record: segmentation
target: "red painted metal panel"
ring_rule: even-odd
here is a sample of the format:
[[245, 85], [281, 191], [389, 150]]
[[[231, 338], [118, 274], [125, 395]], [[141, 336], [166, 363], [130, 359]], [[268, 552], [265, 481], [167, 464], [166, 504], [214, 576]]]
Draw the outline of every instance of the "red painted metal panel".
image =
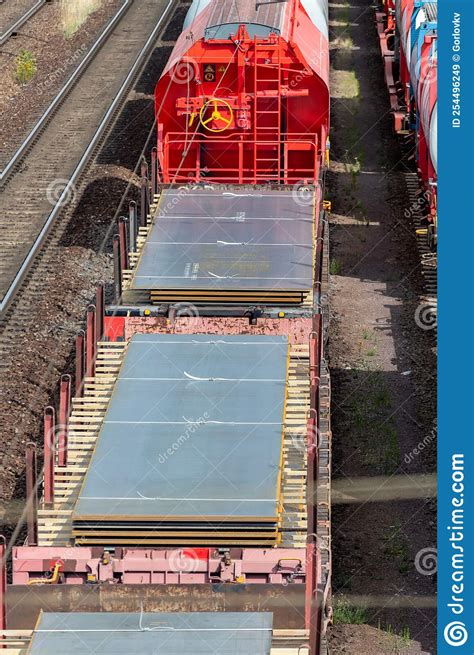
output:
[[91, 305], [87, 308], [86, 325], [86, 376], [94, 376], [95, 368], [96, 339], [95, 330], [95, 306]]
[[[31, 580], [46, 577], [59, 562], [60, 575], [57, 584], [113, 583], [118, 584], [207, 584], [211, 583], [248, 584], [301, 584], [305, 582], [308, 569], [307, 555], [304, 548], [284, 548], [270, 549], [254, 548], [232, 549], [227, 553], [220, 553], [216, 550], [207, 548], [159, 549], [130, 548], [118, 549], [111, 554], [98, 547], [52, 547], [48, 546], [32, 547], [15, 547], [12, 554], [13, 584], [28, 584]], [[315, 584], [314, 573], [311, 579]]]
[[37, 517], [38, 501], [37, 478], [37, 461], [36, 444], [30, 442], [27, 444], [26, 455], [26, 487], [27, 503], [26, 507], [27, 515], [27, 534], [28, 546], [36, 545], [37, 541]]
[[45, 505], [49, 505], [53, 503], [54, 499], [54, 478], [56, 438], [55, 411], [53, 407], [46, 407], [44, 411], [44, 501]]
[[4, 536], [0, 534], [0, 630], [4, 630], [7, 628], [6, 621], [6, 592], [7, 586], [6, 563], [6, 544]]
[[104, 337], [109, 341], [118, 341], [123, 340], [125, 333], [125, 329], [126, 319], [123, 317], [106, 316], [104, 323]]
[[75, 396], [82, 396], [83, 386], [83, 381], [85, 370], [85, 335], [83, 330], [76, 336], [75, 349], [76, 353], [75, 376]]
[[64, 375], [61, 377], [60, 388], [59, 424], [58, 429], [58, 443], [57, 447], [58, 451], [58, 464], [61, 468], [67, 465], [68, 432], [68, 427], [70, 408], [71, 386], [71, 375]]
[[297, 0], [285, 3], [281, 34], [271, 33], [264, 36], [250, 36], [245, 25], [237, 26], [234, 38], [205, 38], [205, 30], [215, 3], [202, 10], [179, 39], [155, 91], [156, 112], [158, 128], [158, 158], [165, 183], [199, 180], [244, 183], [272, 182], [283, 183], [317, 179], [325, 148], [329, 120], [328, 61], [328, 40]]

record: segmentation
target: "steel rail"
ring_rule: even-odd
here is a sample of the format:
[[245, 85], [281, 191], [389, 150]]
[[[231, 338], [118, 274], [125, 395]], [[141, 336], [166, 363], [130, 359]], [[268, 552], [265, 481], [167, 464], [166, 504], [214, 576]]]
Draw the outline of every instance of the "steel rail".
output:
[[45, 4], [47, 0], [38, 0], [35, 4], [20, 17], [16, 22], [11, 25], [7, 29], [4, 33], [0, 34], [0, 46], [4, 45], [13, 34], [21, 27], [34, 15], [38, 12], [41, 7]]
[[96, 54], [127, 10], [128, 10], [134, 0], [124, 0], [123, 4], [104, 29], [85, 57], [74, 71], [27, 136], [0, 174], [0, 183], [3, 183], [21, 159], [28, 148], [54, 114], [56, 110], [91, 62]]
[[67, 202], [68, 194], [83, 171], [116, 109], [126, 94], [131, 83], [138, 71], [151, 46], [154, 42], [164, 20], [168, 15], [170, 8], [175, 4], [176, 0], [168, 0], [166, 7], [144, 46], [138, 55], [119, 91], [101, 122], [95, 134], [70, 178], [60, 197], [56, 203], [40, 233], [36, 239], [0, 304], [0, 318], [3, 318], [34, 261], [56, 218]]

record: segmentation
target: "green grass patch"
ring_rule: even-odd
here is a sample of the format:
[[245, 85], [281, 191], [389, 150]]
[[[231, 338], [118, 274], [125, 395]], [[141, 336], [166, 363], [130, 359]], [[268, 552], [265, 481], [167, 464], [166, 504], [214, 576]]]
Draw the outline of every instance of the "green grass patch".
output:
[[333, 90], [332, 94], [334, 98], [344, 99], [344, 98], [353, 100], [360, 98], [360, 85], [357, 77], [355, 71], [345, 70], [333, 70], [333, 82], [332, 84]]
[[33, 78], [37, 71], [37, 66], [36, 59], [32, 52], [24, 48], [22, 48], [15, 61], [16, 66], [15, 75], [16, 80], [22, 85], [26, 85]]
[[331, 275], [338, 275], [341, 273], [342, 267], [342, 263], [337, 259], [331, 259], [330, 262], [329, 267], [329, 271]]
[[394, 473], [398, 468], [400, 461], [400, 451], [398, 443], [398, 435], [392, 414], [392, 404], [390, 391], [383, 377], [383, 372], [379, 371], [376, 359], [372, 353], [376, 348], [377, 335], [369, 330], [364, 330], [359, 345], [361, 356], [358, 366], [359, 371], [355, 372], [351, 385], [354, 390], [343, 404], [347, 428], [351, 430], [354, 443], [358, 444], [358, 452], [357, 456], [362, 464], [369, 469], [368, 473], [372, 475]]
[[367, 622], [367, 613], [365, 608], [352, 605], [346, 597], [342, 596], [334, 600], [333, 609], [333, 620], [334, 624], [355, 624], [359, 625]]
[[408, 626], [403, 627], [399, 633], [390, 623], [383, 627], [379, 620], [378, 629], [382, 630], [395, 639], [396, 642], [395, 647], [397, 649], [396, 652], [409, 646], [411, 642], [411, 637], [410, 630]]
[[411, 562], [409, 556], [409, 548], [407, 538], [403, 532], [400, 522], [398, 520], [394, 525], [390, 527], [388, 534], [385, 537], [385, 554], [391, 559], [396, 561], [400, 572], [405, 573], [411, 568]]

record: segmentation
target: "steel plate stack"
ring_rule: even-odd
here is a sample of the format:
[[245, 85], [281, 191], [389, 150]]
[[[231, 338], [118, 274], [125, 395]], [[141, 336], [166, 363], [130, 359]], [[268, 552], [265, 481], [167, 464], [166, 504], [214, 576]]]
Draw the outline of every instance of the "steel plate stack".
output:
[[133, 300], [135, 294], [145, 292], [152, 303], [178, 302], [183, 301], [196, 303], [217, 302], [229, 303], [252, 302], [259, 304], [294, 304], [303, 302], [313, 287], [313, 247], [314, 205], [301, 202], [291, 191], [225, 192], [218, 190], [204, 190], [188, 191], [164, 190], [150, 232], [143, 247], [128, 290], [123, 298]]
[[90, 655], [131, 654], [150, 655], [215, 655], [270, 655], [273, 622], [271, 613], [213, 613], [209, 612], [195, 613], [117, 613], [113, 612], [91, 613], [77, 612], [73, 613], [42, 613], [36, 626], [28, 653], [32, 655]]
[[73, 515], [73, 534], [78, 544], [257, 545], [275, 545], [279, 537], [283, 427], [286, 401], [289, 349], [287, 336], [233, 336], [145, 334], [134, 336], [128, 346]]

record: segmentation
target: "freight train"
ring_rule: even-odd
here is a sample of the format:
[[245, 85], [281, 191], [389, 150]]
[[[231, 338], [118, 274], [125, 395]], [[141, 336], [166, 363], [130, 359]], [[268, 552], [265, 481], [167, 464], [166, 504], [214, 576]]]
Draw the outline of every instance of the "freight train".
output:
[[131, 202], [128, 219], [121, 218], [114, 241], [115, 301], [106, 306], [103, 286], [87, 312], [86, 329], [77, 336], [75, 375], [61, 378], [59, 407], [44, 410], [44, 470], [38, 474], [35, 444], [27, 446], [27, 542], [12, 551], [12, 581], [6, 591], [7, 626], [21, 630], [33, 653], [91, 647], [102, 653], [98, 631], [117, 639], [116, 631], [125, 625], [128, 652], [149, 652], [150, 635], [166, 641], [171, 653], [325, 654], [326, 628], [331, 616], [330, 468], [331, 463], [330, 384], [325, 352], [327, 321], [327, 205], [323, 199], [329, 120], [327, 1], [292, 0], [284, 3], [222, 0], [194, 0], [182, 32], [156, 87], [157, 146], [151, 153], [151, 176], [143, 164], [140, 207]]
[[431, 245], [436, 246], [437, 206], [437, 10], [437, 3], [432, 1], [398, 0], [384, 0], [382, 9], [377, 15], [378, 32], [385, 64], [385, 77], [389, 90], [395, 122], [395, 128], [398, 132], [411, 131], [416, 135], [416, 162], [426, 204], [425, 220]]

